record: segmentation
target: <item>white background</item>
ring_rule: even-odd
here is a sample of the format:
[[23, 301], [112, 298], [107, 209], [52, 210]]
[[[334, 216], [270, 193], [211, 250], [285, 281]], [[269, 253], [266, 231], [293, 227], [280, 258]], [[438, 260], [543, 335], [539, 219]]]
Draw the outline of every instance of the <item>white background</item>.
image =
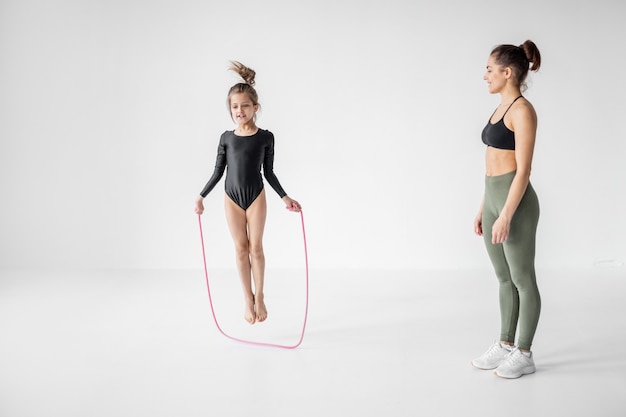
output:
[[[540, 73], [531, 74], [527, 95], [538, 111], [539, 125], [532, 179], [543, 209], [539, 226], [537, 264], [542, 267], [587, 266], [599, 261], [626, 259], [625, 137], [623, 123], [626, 106], [624, 2], [618, 1], [399, 1], [164, 1], [0, 0], [0, 268], [200, 268], [199, 247], [193, 201], [212, 172], [219, 134], [234, 127], [225, 106], [227, 90], [237, 79], [225, 69], [233, 58], [257, 70], [257, 87], [263, 109], [258, 124], [276, 135], [276, 171], [285, 189], [305, 207], [311, 262], [317, 268], [475, 268], [489, 265], [482, 242], [472, 234], [472, 222], [481, 198], [484, 170], [480, 132], [500, 98], [489, 95], [482, 77], [489, 52], [495, 44], [535, 41], [544, 57]], [[266, 241], [269, 262], [290, 267], [300, 263], [299, 221], [268, 187], [269, 213]], [[223, 181], [205, 201], [205, 231], [214, 266], [233, 266], [223, 212]]]

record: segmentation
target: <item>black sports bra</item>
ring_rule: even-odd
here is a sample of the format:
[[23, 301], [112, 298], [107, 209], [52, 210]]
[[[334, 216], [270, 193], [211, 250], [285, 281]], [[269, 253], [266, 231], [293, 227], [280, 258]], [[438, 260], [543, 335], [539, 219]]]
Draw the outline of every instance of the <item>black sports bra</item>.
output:
[[495, 110], [482, 132], [482, 140], [484, 144], [495, 148], [507, 150], [515, 150], [515, 143], [514, 132], [507, 127], [504, 122], [504, 117], [510, 108], [521, 96], [519, 96], [511, 103], [499, 121], [492, 124], [491, 119], [495, 113]]

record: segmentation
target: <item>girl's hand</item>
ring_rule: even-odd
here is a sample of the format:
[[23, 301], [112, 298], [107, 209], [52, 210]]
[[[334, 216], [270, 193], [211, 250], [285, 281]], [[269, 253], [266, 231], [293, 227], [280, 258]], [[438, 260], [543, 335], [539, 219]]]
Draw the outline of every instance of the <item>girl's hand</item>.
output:
[[502, 215], [494, 222], [492, 229], [492, 244], [500, 244], [505, 242], [508, 238], [510, 230], [510, 220]]
[[477, 236], [481, 236], [483, 235], [482, 224], [482, 214], [480, 211], [475, 218], [474, 221], [474, 231]]
[[204, 208], [203, 203], [203, 199], [202, 197], [198, 197], [195, 202], [195, 212], [200, 215], [203, 214]]
[[294, 212], [300, 212], [302, 208], [300, 204], [295, 200], [294, 200], [287, 196], [286, 196], [282, 198], [284, 199], [283, 200], [286, 205], [286, 209], [287, 209]]

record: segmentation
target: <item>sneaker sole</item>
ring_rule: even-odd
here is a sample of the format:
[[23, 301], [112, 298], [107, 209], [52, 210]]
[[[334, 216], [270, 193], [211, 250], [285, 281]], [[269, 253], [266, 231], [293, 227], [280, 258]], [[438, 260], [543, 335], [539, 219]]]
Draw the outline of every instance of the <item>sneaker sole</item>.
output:
[[507, 379], [517, 379], [524, 375], [526, 375], [531, 374], [535, 372], [535, 367], [528, 367], [521, 371], [521, 373], [512, 375], [502, 375], [497, 373], [497, 371], [494, 371], [493, 374], [499, 377]]
[[471, 365], [476, 368], [482, 370], [492, 370], [497, 368], [498, 366], [498, 365], [491, 367], [482, 367], [477, 365], [472, 361], [471, 360]]

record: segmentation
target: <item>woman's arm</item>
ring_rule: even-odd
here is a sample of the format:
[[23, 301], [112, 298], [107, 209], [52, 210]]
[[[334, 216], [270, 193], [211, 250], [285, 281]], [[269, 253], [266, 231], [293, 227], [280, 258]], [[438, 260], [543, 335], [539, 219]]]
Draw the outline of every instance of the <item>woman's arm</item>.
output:
[[481, 202], [480, 207], [480, 208], [474, 220], [474, 230], [476, 235], [481, 236], [483, 235], [482, 222], [482, 214], [484, 206], [484, 194]]
[[496, 244], [505, 242], [509, 236], [511, 220], [516, 211], [529, 183], [533, 155], [536, 135], [537, 121], [537, 116], [530, 102], [524, 101], [521, 106], [518, 106], [510, 112], [510, 119], [515, 135], [515, 151], [516, 173], [510, 188], [507, 199], [501, 212], [499, 217], [494, 224], [492, 230], [492, 243]]

